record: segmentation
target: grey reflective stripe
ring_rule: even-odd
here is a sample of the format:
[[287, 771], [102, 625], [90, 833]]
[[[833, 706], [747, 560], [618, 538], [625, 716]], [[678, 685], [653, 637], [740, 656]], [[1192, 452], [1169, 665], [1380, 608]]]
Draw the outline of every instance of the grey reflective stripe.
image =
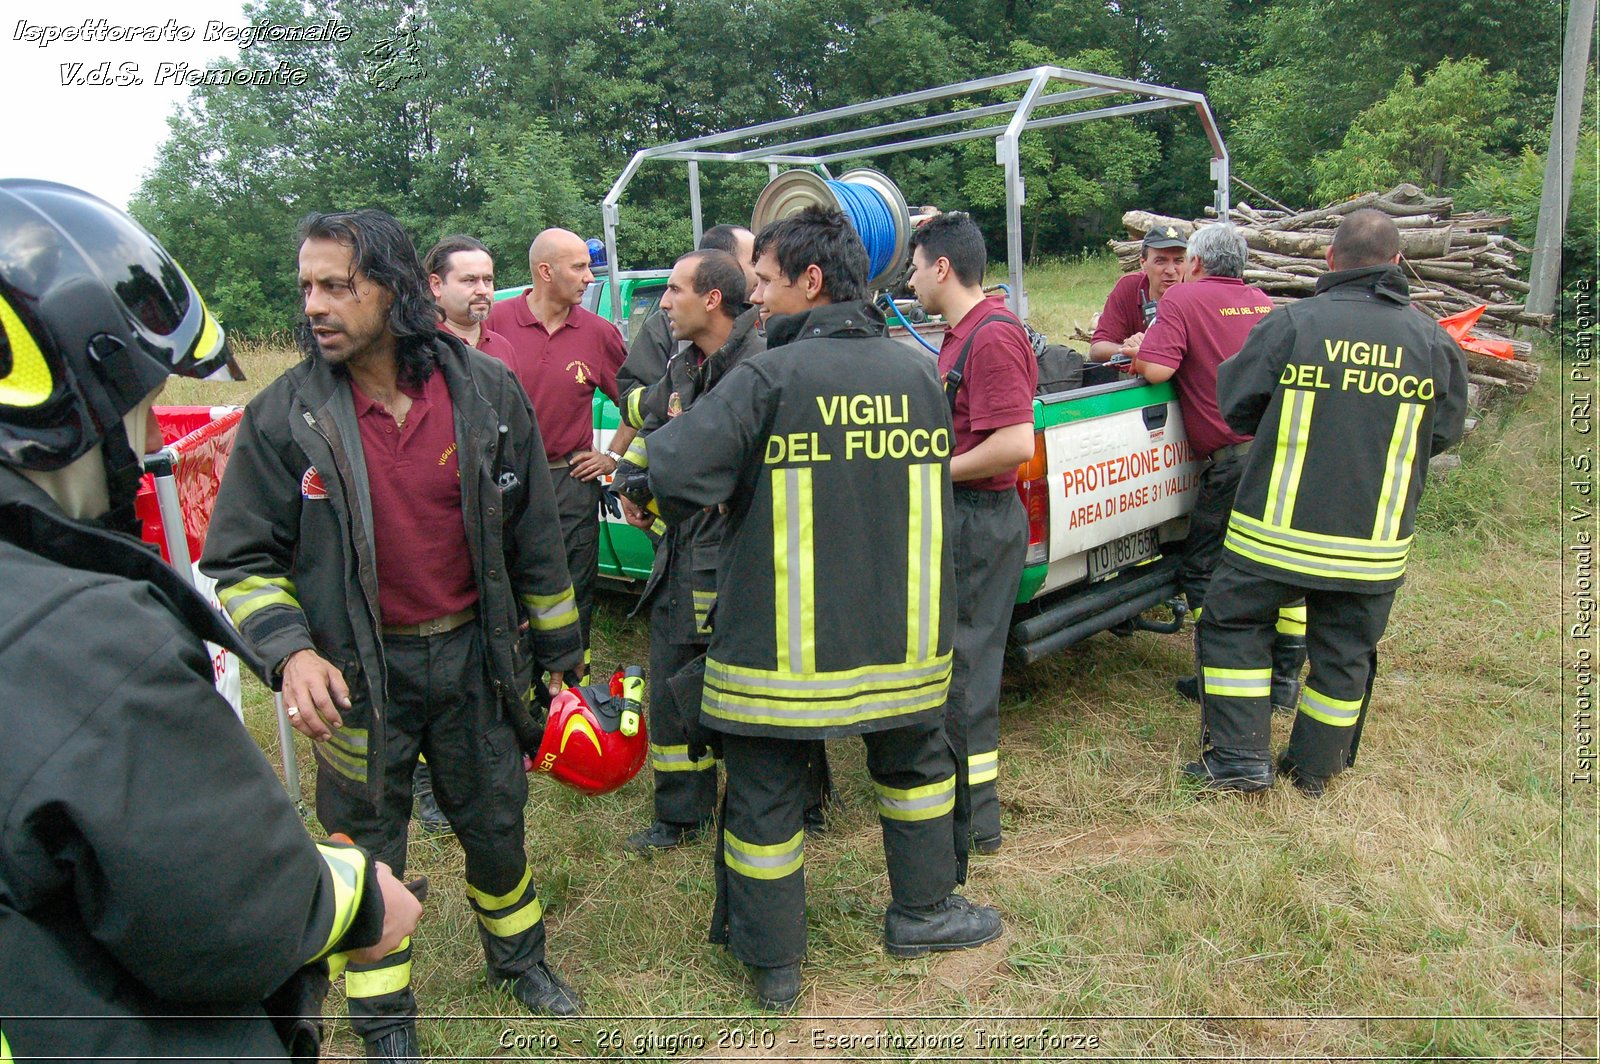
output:
[[289, 588], [275, 584], [267, 584], [249, 591], [232, 593], [225, 596], [219, 596], [223, 601], [227, 612], [231, 618], [243, 613], [247, 615], [251, 611], [247, 608], [252, 601], [266, 596], [285, 595], [293, 596]]
[[903, 798], [889, 795], [882, 786], [877, 786], [877, 801], [880, 809], [891, 815], [895, 813], [913, 813], [940, 808], [951, 803], [955, 785], [955, 778], [951, 777], [930, 788], [930, 792], [916, 797]]
[[[1358, 578], [1379, 579], [1402, 576], [1405, 570], [1405, 559], [1382, 562], [1354, 562], [1342, 564], [1321, 556], [1304, 553], [1288, 553], [1273, 550], [1266, 544], [1240, 534], [1238, 528], [1230, 528], [1225, 545], [1247, 555], [1269, 562], [1282, 562], [1284, 567], [1314, 574], [1321, 572], [1331, 576], [1348, 575]], [[1233, 543], [1236, 536], [1247, 542]]]
[[691, 756], [686, 745], [672, 746], [658, 746], [652, 743], [649, 748], [652, 767], [661, 771], [696, 771], [715, 766], [715, 757], [708, 751], [698, 759]]
[[730, 832], [724, 831], [724, 845], [740, 863], [759, 869], [780, 869], [793, 862], [803, 854], [804, 836], [802, 831], [791, 843], [772, 846], [757, 846], [739, 839]]
[[859, 693], [858, 689], [875, 685], [909, 685], [918, 681], [937, 678], [949, 671], [951, 663], [947, 655], [928, 663], [913, 665], [886, 665], [877, 670], [866, 669], [835, 676], [812, 677], [764, 675], [748, 677], [741, 675], [732, 668], [708, 657], [704, 676], [708, 684], [715, 682], [732, 691], [754, 693], [759, 689], [825, 694], [832, 692], [847, 694]]
[[1288, 391], [1290, 408], [1288, 415], [1290, 419], [1289, 430], [1283, 441], [1285, 445], [1281, 462], [1277, 471], [1279, 479], [1276, 488], [1276, 506], [1271, 518], [1272, 524], [1283, 525], [1287, 519], [1285, 510], [1291, 506], [1301, 436], [1307, 407], [1311, 404], [1312, 393], [1294, 389]]
[[933, 474], [936, 467], [931, 462], [920, 465], [919, 497], [913, 502], [921, 514], [920, 561], [919, 571], [923, 576], [918, 582], [919, 597], [916, 605], [918, 621], [917, 636], [918, 659], [926, 660], [934, 655], [930, 626], [933, 553], [932, 547], [934, 524], [938, 517], [933, 498]]
[[1399, 519], [1409, 494], [1409, 473], [1415, 457], [1417, 442], [1416, 435], [1423, 408], [1420, 404], [1401, 404], [1403, 423], [1398, 430], [1402, 437], [1402, 443], [1385, 475], [1390, 489], [1387, 509], [1380, 516], [1377, 528], [1379, 538], [1391, 538], [1398, 532]]
[[722, 717], [748, 720], [767, 719], [783, 724], [847, 722], [883, 716], [897, 711], [923, 707], [930, 698], [930, 690], [923, 688], [900, 697], [865, 700], [846, 707], [825, 705], [790, 708], [763, 702], [755, 710], [733, 699], [737, 697], [712, 686], [708, 680], [705, 690], [702, 707], [705, 712]]
[[1334, 704], [1308, 687], [1302, 687], [1301, 700], [1323, 715], [1345, 721], [1355, 722], [1359, 715], [1359, 707], [1348, 709]]
[[1246, 518], [1230, 522], [1230, 530], [1263, 542], [1280, 544], [1287, 548], [1302, 547], [1324, 554], [1360, 555], [1364, 554], [1389, 556], [1380, 560], [1391, 560], [1397, 555], [1403, 556], [1410, 546], [1411, 538], [1378, 542], [1364, 540], [1349, 542], [1331, 543], [1326, 539], [1298, 533], [1291, 529], [1270, 527]]
[[997, 767], [998, 757], [998, 750], [988, 751], [988, 752], [969, 755], [967, 760], [969, 772], [975, 774], [986, 769], [993, 769]]
[[801, 535], [801, 523], [805, 516], [801, 512], [800, 478], [796, 470], [786, 469], [783, 473], [786, 502], [788, 566], [789, 662], [797, 669], [805, 659], [803, 602], [804, 596], [801, 586], [806, 576], [800, 565], [802, 556]]

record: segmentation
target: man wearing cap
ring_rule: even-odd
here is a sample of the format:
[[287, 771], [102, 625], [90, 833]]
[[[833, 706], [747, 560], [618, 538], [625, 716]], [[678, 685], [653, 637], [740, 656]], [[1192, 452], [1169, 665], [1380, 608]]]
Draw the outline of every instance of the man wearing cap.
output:
[[1187, 243], [1187, 235], [1176, 226], [1167, 225], [1153, 228], [1145, 235], [1141, 248], [1139, 270], [1125, 275], [1115, 284], [1098, 319], [1093, 335], [1089, 355], [1093, 361], [1106, 361], [1120, 355], [1131, 358], [1137, 355], [1145, 334], [1155, 319], [1157, 304], [1167, 290], [1182, 281]]

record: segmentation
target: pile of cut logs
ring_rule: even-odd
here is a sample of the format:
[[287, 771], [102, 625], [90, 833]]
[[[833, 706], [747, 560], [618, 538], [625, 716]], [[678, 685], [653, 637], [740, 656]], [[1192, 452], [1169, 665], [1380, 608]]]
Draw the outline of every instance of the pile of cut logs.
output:
[[[1528, 312], [1524, 300], [1529, 288], [1513, 255], [1529, 251], [1498, 231], [1511, 220], [1506, 216], [1482, 212], [1454, 213], [1450, 197], [1429, 197], [1414, 185], [1403, 184], [1386, 193], [1370, 193], [1325, 208], [1298, 212], [1258, 209], [1242, 202], [1230, 209], [1230, 221], [1241, 228], [1251, 252], [1244, 279], [1260, 287], [1279, 304], [1313, 294], [1316, 278], [1327, 271], [1325, 252], [1343, 215], [1362, 208], [1377, 208], [1393, 217], [1402, 237], [1402, 269], [1409, 283], [1414, 304], [1439, 319], [1481, 304], [1488, 305], [1472, 334], [1510, 342], [1516, 357], [1510, 361], [1466, 351], [1474, 407], [1487, 406], [1503, 390], [1526, 393], [1539, 378], [1539, 365], [1530, 361], [1531, 343], [1505, 335], [1511, 325], [1550, 326], [1551, 317]], [[1214, 217], [1190, 221], [1130, 210], [1122, 218], [1131, 240], [1110, 242], [1126, 272], [1137, 268], [1142, 236], [1154, 226], [1173, 226], [1185, 234], [1216, 221]]]

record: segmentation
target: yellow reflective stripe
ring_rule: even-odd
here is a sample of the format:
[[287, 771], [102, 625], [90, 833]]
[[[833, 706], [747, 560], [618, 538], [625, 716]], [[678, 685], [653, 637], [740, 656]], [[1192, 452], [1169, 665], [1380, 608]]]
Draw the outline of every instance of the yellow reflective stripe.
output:
[[1280, 607], [1276, 624], [1276, 631], [1281, 634], [1288, 635], [1304, 635], [1306, 631], [1306, 608], [1303, 603], [1299, 605], [1292, 605]]
[[334, 896], [334, 917], [327, 940], [315, 957], [321, 957], [329, 953], [348, 931], [359, 909], [365, 888], [366, 859], [364, 855], [352, 845], [332, 842], [318, 842], [317, 848], [330, 873]]
[[404, 990], [411, 982], [410, 937], [406, 937], [398, 948], [372, 967], [350, 965], [345, 972], [346, 997], [352, 999], [369, 999]]
[[944, 466], [938, 463], [919, 463], [908, 466], [909, 494], [907, 557], [907, 595], [906, 662], [921, 661], [932, 657], [937, 649], [942, 571], [941, 559], [944, 513], [940, 498]]
[[540, 899], [535, 894], [526, 905], [503, 917], [491, 917], [481, 912], [477, 913], [480, 924], [491, 934], [501, 938], [507, 938], [526, 932], [542, 919], [542, 905]]
[[573, 588], [569, 585], [555, 595], [524, 594], [520, 597], [528, 613], [530, 626], [534, 631], [551, 631], [578, 623], [579, 616]]
[[1398, 533], [1400, 521], [1409, 492], [1412, 470], [1417, 453], [1418, 431], [1425, 406], [1415, 403], [1401, 403], [1397, 412], [1396, 421], [1386, 455], [1383, 482], [1374, 519], [1372, 538], [1378, 541], [1392, 540]]
[[334, 730], [329, 740], [322, 743], [313, 744], [313, 751], [329, 768], [350, 779], [364, 783], [367, 779], [367, 731], [357, 729], [343, 728]]
[[988, 782], [997, 779], [998, 773], [998, 750], [994, 750], [969, 755], [967, 760], [969, 786]]
[[1350, 727], [1356, 723], [1359, 717], [1363, 699], [1343, 700], [1335, 698], [1314, 690], [1307, 685], [1302, 687], [1302, 691], [1299, 710], [1314, 719], [1334, 727]]
[[223, 334], [219, 324], [201, 297], [200, 301], [203, 318], [202, 331], [194, 352], [194, 359], [202, 362], [216, 353], [222, 345]]
[[657, 771], [668, 772], [684, 772], [714, 770], [716, 766], [716, 760], [708, 751], [698, 759], [691, 756], [687, 744], [673, 745], [659, 745], [652, 742], [649, 746], [652, 767]]
[[706, 715], [732, 722], [787, 727], [844, 727], [889, 717], [910, 715], [943, 705], [948, 694], [948, 673], [943, 680], [900, 697], [866, 696], [843, 705], [832, 703], [822, 705], [802, 703], [796, 708], [775, 707], [763, 700], [747, 700], [707, 687], [702, 707]]
[[279, 578], [248, 576], [235, 584], [218, 588], [218, 599], [236, 627], [258, 610], [271, 605], [286, 605], [296, 609], [300, 609], [294, 582], [286, 577]]
[[636, 387], [627, 394], [625, 403], [626, 419], [629, 425], [636, 429], [642, 428], [643, 420], [640, 406], [644, 391], [644, 387]]
[[1201, 666], [1205, 693], [1211, 695], [1241, 697], [1269, 696], [1271, 686], [1271, 668], [1232, 669]]
[[1272, 470], [1268, 485], [1264, 515], [1272, 524], [1285, 525], [1292, 519], [1295, 499], [1305, 460], [1315, 396], [1314, 392], [1289, 388], [1280, 414]]
[[698, 590], [692, 590], [692, 605], [697, 633], [703, 634], [711, 632], [708, 622], [709, 615], [716, 602], [717, 594], [715, 590], [706, 591]]
[[748, 878], [768, 880], [781, 879], [799, 870], [803, 866], [804, 830], [799, 831], [787, 842], [771, 845], [758, 845], [741, 840], [726, 828], [723, 833], [725, 862], [730, 869]]
[[1287, 549], [1315, 552], [1333, 556], [1351, 555], [1382, 560], [1404, 559], [1414, 537], [1374, 541], [1370, 538], [1341, 536], [1315, 532], [1284, 525], [1273, 525], [1236, 509], [1230, 519], [1230, 528], [1236, 526], [1241, 533]]
[[519, 900], [526, 891], [531, 882], [531, 866], [525, 866], [525, 871], [517, 885], [510, 891], [503, 895], [495, 896], [479, 890], [468, 883], [467, 890], [469, 896], [483, 908], [491, 910], [503, 909]]
[[0, 327], [10, 347], [11, 363], [9, 370], [0, 380], [0, 406], [24, 408], [36, 407], [48, 400], [55, 390], [54, 377], [39, 345], [9, 301], [0, 293]]
[[1264, 543], [1245, 534], [1236, 525], [1230, 525], [1224, 541], [1225, 547], [1243, 557], [1279, 569], [1313, 576], [1360, 581], [1382, 581], [1400, 578], [1405, 572], [1405, 558], [1369, 560], [1349, 557], [1333, 560], [1319, 554]]
[[646, 437], [642, 435], [637, 435], [631, 441], [624, 454], [624, 460], [642, 469], [648, 468], [648, 459]]
[[773, 512], [773, 545], [777, 666], [779, 672], [815, 672], [815, 613], [812, 470], [808, 468], [780, 468], [773, 471], [771, 487]]
[[880, 817], [905, 822], [916, 822], [935, 819], [948, 814], [954, 809], [956, 779], [953, 775], [935, 783], [908, 789], [892, 788], [874, 781]]

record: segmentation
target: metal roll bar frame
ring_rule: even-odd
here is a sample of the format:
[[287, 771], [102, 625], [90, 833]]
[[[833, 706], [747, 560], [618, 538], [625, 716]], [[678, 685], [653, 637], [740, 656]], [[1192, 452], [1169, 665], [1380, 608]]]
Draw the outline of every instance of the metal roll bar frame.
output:
[[[1021, 318], [1027, 316], [1027, 299], [1022, 280], [1022, 207], [1026, 199], [1020, 161], [1021, 133], [1088, 121], [1184, 107], [1195, 108], [1213, 151], [1210, 174], [1216, 185], [1214, 204], [1218, 217], [1226, 218], [1229, 207], [1229, 155], [1205, 97], [1199, 93], [1054, 66], [1039, 67], [888, 97], [655, 146], [635, 152], [603, 200], [603, 222], [607, 261], [618, 270], [616, 236], [622, 195], [643, 164], [652, 161], [687, 162], [694, 240], [697, 245], [703, 232], [699, 165], [704, 162], [765, 164], [774, 178], [780, 166], [815, 166], [828, 173], [829, 164], [988, 137], [996, 140], [996, 161], [1005, 171], [1009, 305]], [[828, 122], [875, 114], [892, 108], [967, 97], [1018, 84], [1028, 86], [1019, 99], [767, 145], [751, 143], [765, 137]], [[1133, 95], [1144, 99], [1089, 110], [1035, 117], [1037, 111], [1072, 102], [1116, 95]], [[620, 286], [611, 286], [613, 319], [621, 320]], [[1056, 81], [1085, 87], [1047, 94], [1045, 89]], [[916, 134], [874, 145], [861, 142]], [[925, 131], [952, 126], [953, 131], [931, 134]]]

